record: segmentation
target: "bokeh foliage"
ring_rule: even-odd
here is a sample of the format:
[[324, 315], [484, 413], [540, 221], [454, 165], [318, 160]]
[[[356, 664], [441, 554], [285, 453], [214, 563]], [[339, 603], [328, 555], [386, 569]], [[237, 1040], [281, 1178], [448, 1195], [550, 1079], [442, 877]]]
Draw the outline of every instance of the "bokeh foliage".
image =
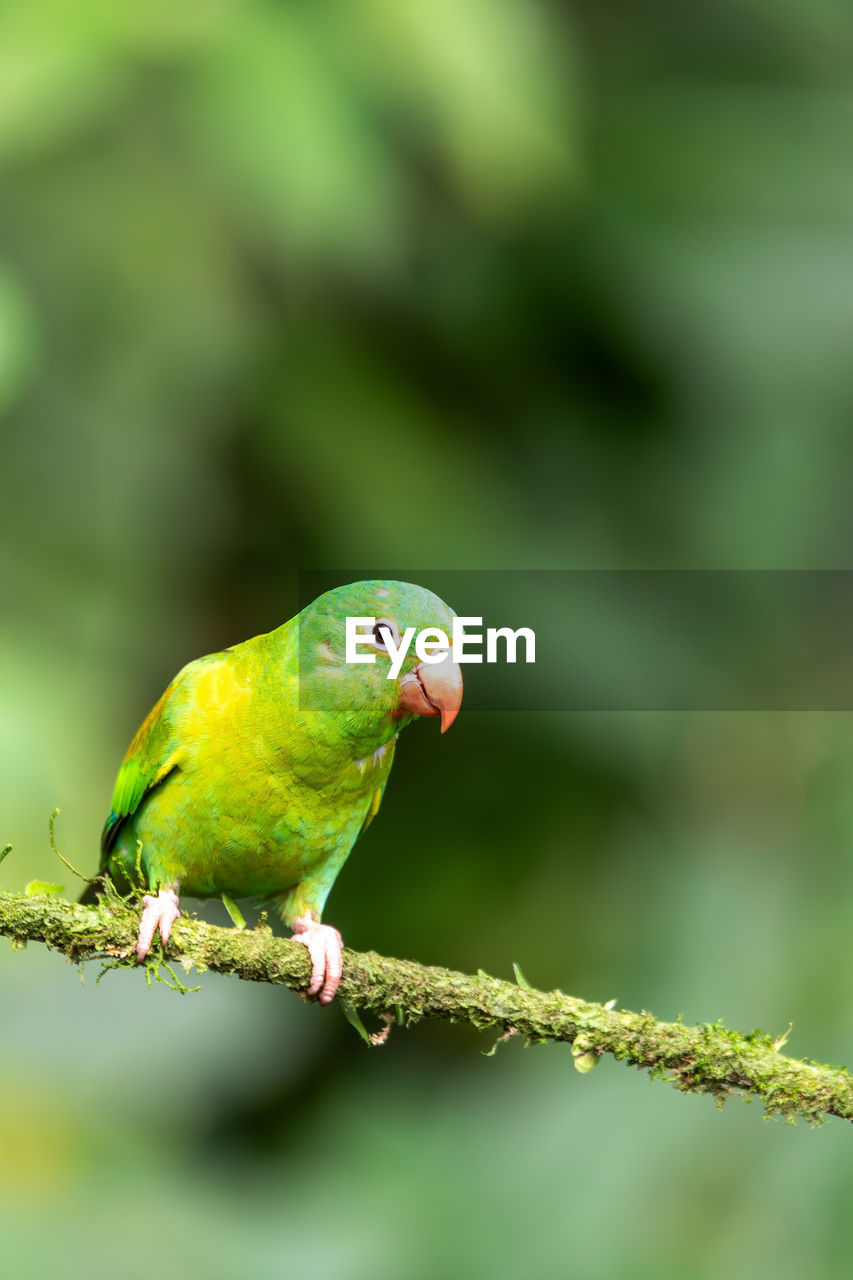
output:
[[[122, 3], [5, 0], [0, 17], [0, 408], [2, 419], [0, 767], [4, 888], [62, 876], [47, 848], [47, 815], [60, 804], [59, 847], [89, 871], [117, 763], [140, 717], [183, 661], [279, 623], [295, 606], [298, 569], [377, 565], [437, 568], [844, 567], [849, 562], [853, 296], [853, 178], [849, 160], [853, 23], [837, 0], [635, 6], [517, 0]], [[370, 1056], [339, 1014], [214, 978], [186, 999], [121, 978], [88, 984], [33, 947], [3, 961], [0, 1222], [16, 1275], [149, 1274], [154, 1255], [187, 1274], [273, 1276], [298, 1265], [316, 1275], [677, 1277], [847, 1275], [850, 1136], [839, 1123], [816, 1132], [761, 1124], [757, 1110], [680, 1099], [609, 1064], [582, 1078], [558, 1049], [487, 1048], [460, 1028], [422, 1027]], [[847, 714], [464, 713], [445, 741], [422, 726], [404, 740], [382, 815], [333, 890], [329, 915], [352, 944], [508, 976], [516, 959], [533, 982], [674, 1016], [780, 1031], [794, 1019], [790, 1052], [849, 1062], [853, 727]]]

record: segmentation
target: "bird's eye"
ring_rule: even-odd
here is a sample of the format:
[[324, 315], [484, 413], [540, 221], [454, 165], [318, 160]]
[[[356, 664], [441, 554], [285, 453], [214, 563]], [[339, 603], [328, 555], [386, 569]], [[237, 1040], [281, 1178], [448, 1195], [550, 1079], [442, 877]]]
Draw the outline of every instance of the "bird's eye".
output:
[[388, 641], [389, 635], [396, 642], [396, 629], [391, 621], [387, 619], [379, 619], [374, 626], [372, 634], [374, 642], [377, 648], [383, 651], [388, 651]]

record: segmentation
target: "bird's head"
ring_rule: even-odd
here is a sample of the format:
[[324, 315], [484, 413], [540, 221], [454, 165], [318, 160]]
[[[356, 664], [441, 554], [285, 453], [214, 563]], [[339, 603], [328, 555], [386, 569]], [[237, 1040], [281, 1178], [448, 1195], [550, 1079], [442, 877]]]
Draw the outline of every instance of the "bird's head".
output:
[[[373, 580], [340, 586], [319, 597], [299, 615], [300, 700], [337, 713], [351, 722], [353, 734], [386, 740], [417, 716], [441, 717], [441, 732], [446, 731], [456, 718], [462, 699], [462, 674], [448, 644], [445, 648], [439, 637], [423, 636], [430, 656], [439, 660], [427, 662], [416, 653], [415, 642], [420, 633], [438, 630], [451, 637], [454, 613], [438, 596], [417, 585], [397, 581]], [[358, 654], [373, 661], [347, 662], [347, 619], [375, 619], [374, 624], [359, 624]]]

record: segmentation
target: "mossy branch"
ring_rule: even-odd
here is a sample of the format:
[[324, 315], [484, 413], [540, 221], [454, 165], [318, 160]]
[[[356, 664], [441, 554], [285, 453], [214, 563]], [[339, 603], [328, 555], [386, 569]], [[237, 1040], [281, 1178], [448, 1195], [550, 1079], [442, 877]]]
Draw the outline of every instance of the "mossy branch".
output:
[[[528, 987], [517, 969], [518, 983], [499, 980], [479, 971], [476, 976], [347, 949], [339, 996], [349, 1007], [380, 1015], [386, 1027], [370, 1039], [383, 1043], [393, 1019], [406, 1026], [423, 1018], [443, 1018], [497, 1031], [499, 1040], [519, 1037], [528, 1043], [562, 1041], [571, 1044], [575, 1062], [583, 1071], [606, 1053], [668, 1081], [681, 1091], [712, 1094], [720, 1103], [731, 1094], [760, 1096], [767, 1113], [818, 1121], [828, 1114], [853, 1121], [853, 1077], [844, 1069], [789, 1058], [778, 1051], [785, 1039], [774, 1041], [762, 1032], [735, 1033], [718, 1023], [694, 1026], [656, 1020], [651, 1014], [617, 1010], [553, 991], [543, 992]], [[117, 897], [91, 908], [49, 896], [22, 896], [0, 892], [0, 929], [17, 947], [30, 940], [43, 942], [76, 963], [97, 959], [110, 966], [134, 968], [138, 909]], [[302, 993], [309, 982], [309, 958], [303, 945], [274, 935], [265, 923], [253, 929], [222, 928], [185, 916], [175, 924], [167, 955], [174, 965], [235, 975], [245, 980], [276, 983]], [[151, 956], [145, 974], [162, 979], [163, 957]], [[186, 990], [170, 966], [166, 966], [177, 989]]]

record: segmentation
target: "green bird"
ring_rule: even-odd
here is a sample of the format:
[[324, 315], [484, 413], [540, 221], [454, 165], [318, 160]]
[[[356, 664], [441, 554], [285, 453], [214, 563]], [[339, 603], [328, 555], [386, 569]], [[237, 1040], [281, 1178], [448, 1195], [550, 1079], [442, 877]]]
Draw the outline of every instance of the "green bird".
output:
[[[326, 899], [356, 840], [377, 813], [389, 775], [400, 730], [418, 716], [440, 716], [443, 733], [457, 716], [462, 696], [461, 674], [450, 647], [435, 641], [425, 662], [412, 651], [411, 634], [438, 628], [450, 636], [454, 614], [441, 599], [419, 586], [395, 581], [365, 581], [329, 590], [280, 628], [187, 664], [177, 675], [138, 730], [120, 768], [101, 842], [101, 875], [126, 888], [141, 868], [147, 886], [137, 943], [138, 960], [145, 959], [157, 929], [165, 946], [179, 911], [179, 895], [249, 897], [275, 903], [295, 938], [308, 947], [313, 967], [308, 993], [326, 1004], [334, 997], [342, 971], [342, 938], [337, 929], [320, 922]], [[359, 618], [361, 662], [347, 661], [346, 618]], [[403, 636], [409, 643], [397, 674], [390, 678]], [[100, 886], [97, 880], [83, 897], [91, 901]]]

